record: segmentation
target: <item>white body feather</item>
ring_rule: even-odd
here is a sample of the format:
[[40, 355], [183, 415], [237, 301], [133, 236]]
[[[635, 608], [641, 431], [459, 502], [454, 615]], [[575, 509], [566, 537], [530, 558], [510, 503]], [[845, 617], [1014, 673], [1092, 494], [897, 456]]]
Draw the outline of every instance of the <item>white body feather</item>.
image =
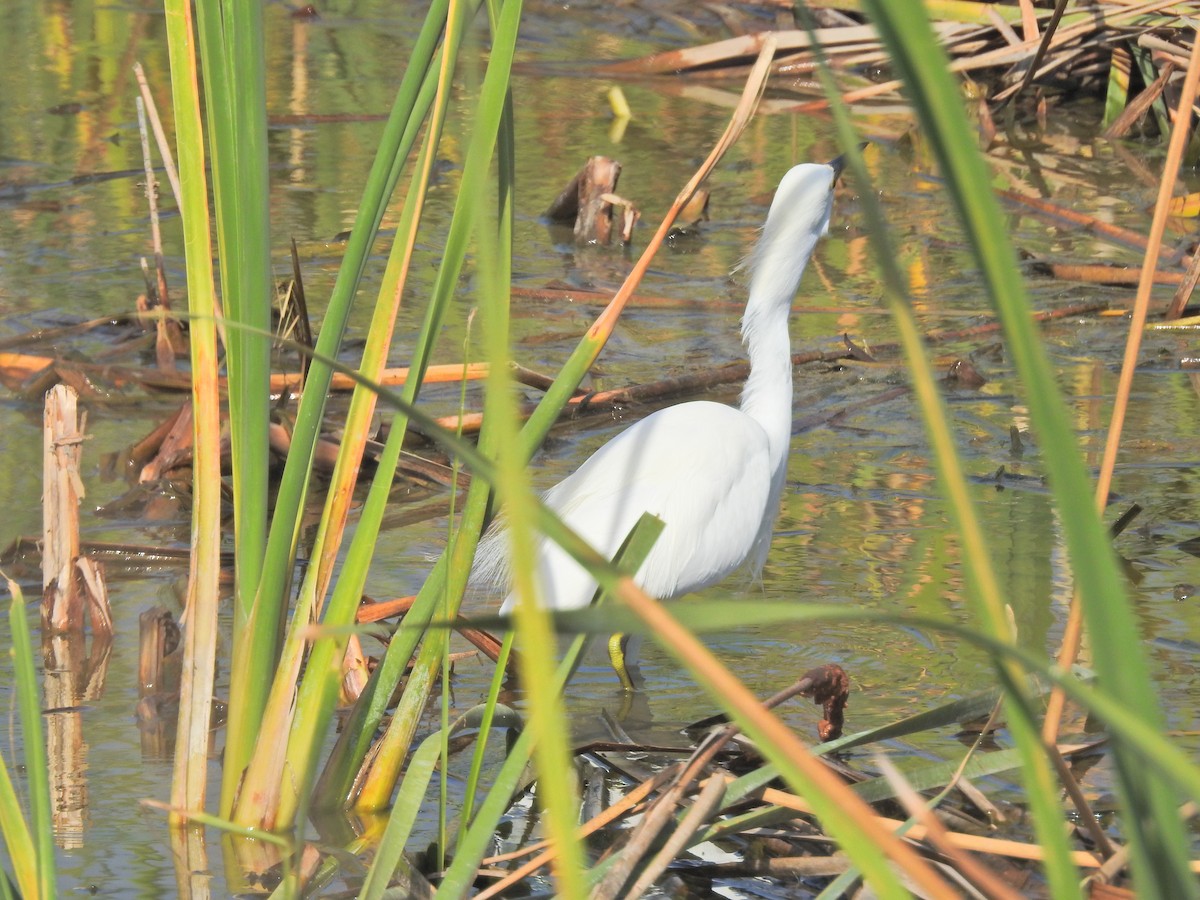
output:
[[[650, 595], [668, 599], [713, 585], [746, 563], [757, 572], [764, 563], [784, 482], [791, 426], [792, 379], [787, 316], [802, 273], [817, 241], [828, 226], [836, 167], [810, 164], [793, 167], [783, 178], [750, 261], [752, 277], [742, 331], [751, 366], [739, 409], [708, 401], [690, 402], [660, 410], [617, 435], [544, 496], [545, 502], [594, 547], [611, 558], [644, 511], [663, 519], [665, 528], [636, 578]], [[595, 581], [553, 543], [543, 539], [538, 550], [539, 595], [548, 607], [565, 610], [585, 606], [596, 591]], [[507, 546], [503, 529], [493, 529], [481, 543], [473, 576], [475, 580], [505, 580]], [[500, 611], [510, 612], [516, 600], [510, 593]]]

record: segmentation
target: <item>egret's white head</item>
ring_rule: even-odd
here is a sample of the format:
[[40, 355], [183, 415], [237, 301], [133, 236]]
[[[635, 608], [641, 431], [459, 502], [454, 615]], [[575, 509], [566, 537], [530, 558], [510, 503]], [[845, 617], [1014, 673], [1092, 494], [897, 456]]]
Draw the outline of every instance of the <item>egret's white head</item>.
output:
[[750, 258], [751, 280], [747, 317], [753, 320], [770, 308], [789, 308], [802, 274], [819, 238], [827, 232], [831, 214], [834, 183], [842, 168], [841, 158], [829, 164], [803, 164], [793, 167], [782, 179], [773, 200], [759, 240]]

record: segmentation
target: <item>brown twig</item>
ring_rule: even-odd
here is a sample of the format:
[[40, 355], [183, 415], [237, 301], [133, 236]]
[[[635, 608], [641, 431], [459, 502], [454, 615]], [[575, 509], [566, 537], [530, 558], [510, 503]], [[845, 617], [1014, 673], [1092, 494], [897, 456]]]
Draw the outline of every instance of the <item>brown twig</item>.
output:
[[[1136, 285], [1141, 277], [1141, 269], [1110, 263], [1078, 264], [1036, 260], [1032, 263], [1036, 272], [1061, 280], [1114, 286]], [[1156, 285], [1181, 285], [1186, 277], [1184, 273], [1156, 270], [1153, 277]], [[1200, 259], [1200, 253], [1193, 257], [1193, 265], [1200, 265], [1195, 261]]]
[[1054, 768], [1064, 789], [1078, 812], [1078, 819], [1081, 829], [1086, 832], [1107, 860], [1117, 853], [1119, 848], [1110, 840], [1105, 830], [1101, 825], [1079, 784], [1067, 765], [1057, 745], [1047, 745], [1045, 749], [1048, 757]]
[[[1067, 0], [1057, 0], [1055, 7], [1042, 35], [1038, 48], [1032, 60], [1027, 64], [1024, 75], [1020, 83], [1004, 102], [1016, 99], [1032, 82], [1049, 48], [1067, 5]], [[1032, 34], [1027, 36], [1032, 38]]]
[[1140, 233], [1104, 222], [1098, 218], [1063, 207], [1045, 200], [1005, 189], [997, 189], [996, 195], [1012, 204], [1024, 207], [1036, 215], [1054, 220], [1064, 221], [1078, 226], [1089, 232], [1119, 244], [1142, 250], [1147, 248], [1147, 238]]

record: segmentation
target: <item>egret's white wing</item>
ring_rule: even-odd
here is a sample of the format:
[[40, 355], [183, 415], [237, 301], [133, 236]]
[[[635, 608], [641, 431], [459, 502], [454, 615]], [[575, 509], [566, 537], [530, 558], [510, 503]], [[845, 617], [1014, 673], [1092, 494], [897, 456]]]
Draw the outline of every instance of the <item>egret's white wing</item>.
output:
[[[604, 445], [577, 470], [545, 494], [545, 500], [577, 533], [610, 558], [643, 513], [650, 512], [663, 520], [666, 527], [638, 575], [638, 582], [652, 595], [666, 599], [711, 585], [730, 573], [758, 548], [764, 517], [773, 520], [767, 509], [773, 494], [766, 436], [759, 425], [735, 408], [701, 400], [670, 407], [639, 421]], [[539, 548], [538, 571], [542, 602], [551, 608], [570, 609], [587, 605], [597, 588], [590, 576], [552, 542], [543, 540]], [[511, 606], [511, 597], [503, 605], [506, 612]]]

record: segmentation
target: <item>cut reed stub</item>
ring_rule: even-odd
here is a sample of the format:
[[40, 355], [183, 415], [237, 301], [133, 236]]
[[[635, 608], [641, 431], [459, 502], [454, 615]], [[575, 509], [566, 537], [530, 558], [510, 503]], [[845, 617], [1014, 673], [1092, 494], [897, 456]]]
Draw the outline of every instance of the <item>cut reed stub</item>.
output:
[[619, 229], [622, 243], [627, 244], [632, 240], [632, 229], [641, 215], [634, 204], [615, 193], [622, 167], [618, 161], [602, 156], [592, 156], [550, 205], [543, 215], [553, 223], [572, 225], [575, 241], [582, 243], [610, 244], [612, 240], [617, 207], [623, 210]]
[[49, 634], [83, 630], [85, 608], [90, 613], [95, 634], [111, 634], [112, 615], [109, 607], [102, 566], [90, 560], [80, 566], [79, 505], [85, 493], [79, 471], [87, 417], [77, 414], [78, 393], [67, 385], [56, 385], [46, 393], [44, 418], [43, 497], [43, 591], [42, 614], [43, 629]]

